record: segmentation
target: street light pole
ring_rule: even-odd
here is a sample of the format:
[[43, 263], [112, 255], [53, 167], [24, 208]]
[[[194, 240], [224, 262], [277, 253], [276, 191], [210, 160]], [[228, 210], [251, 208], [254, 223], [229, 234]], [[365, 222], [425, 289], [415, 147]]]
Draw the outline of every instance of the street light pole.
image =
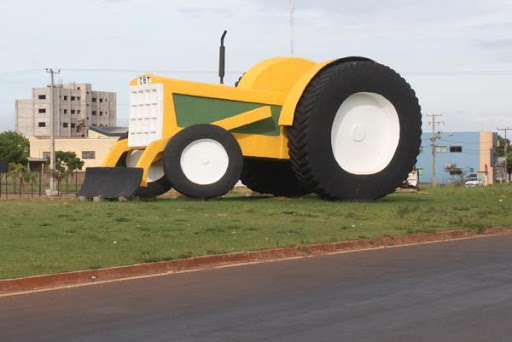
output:
[[[50, 148], [50, 168], [52, 173], [55, 171], [55, 130], [54, 126], [55, 122], [54, 107], [54, 74], [60, 74], [60, 70], [55, 70], [51, 68], [47, 68], [45, 72], [50, 73], [51, 77], [50, 98], [50, 141], [51, 139]], [[53, 175], [51, 173], [50, 180], [50, 194], [53, 195], [55, 191], [55, 185]]]

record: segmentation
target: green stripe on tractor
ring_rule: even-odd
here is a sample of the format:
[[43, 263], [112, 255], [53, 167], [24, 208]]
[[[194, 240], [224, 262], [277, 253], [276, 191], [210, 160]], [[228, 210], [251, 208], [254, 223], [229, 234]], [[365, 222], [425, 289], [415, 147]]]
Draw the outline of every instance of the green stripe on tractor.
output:
[[[177, 94], [173, 94], [177, 123], [178, 127], [186, 127], [197, 124], [207, 124], [231, 117], [264, 106], [268, 104], [253, 103], [220, 99], [185, 95]], [[281, 111], [281, 106], [271, 106], [272, 117], [241, 127], [231, 130], [235, 133], [256, 134], [274, 136], [279, 136], [279, 129], [278, 122]]]

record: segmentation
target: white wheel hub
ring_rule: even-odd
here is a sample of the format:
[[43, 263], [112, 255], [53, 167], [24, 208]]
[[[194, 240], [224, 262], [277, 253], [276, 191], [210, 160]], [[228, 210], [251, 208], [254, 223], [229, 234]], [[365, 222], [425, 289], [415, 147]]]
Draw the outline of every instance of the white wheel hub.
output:
[[[151, 165], [148, 171], [148, 175], [147, 179], [148, 183], [155, 182], [164, 177], [164, 173], [163, 164], [162, 160], [159, 160]], [[138, 162], [142, 155], [144, 151], [142, 150], [133, 150], [128, 152], [126, 159], [126, 167], [136, 167]]]
[[399, 142], [400, 134], [400, 124], [398, 114], [392, 103], [380, 94], [367, 92], [361, 92], [350, 95], [340, 106], [335, 116], [331, 130], [331, 145], [336, 162], [347, 172], [358, 175], [368, 175], [380, 172], [391, 162]]
[[225, 175], [229, 165], [229, 158], [226, 150], [218, 141], [211, 139], [199, 139], [186, 146], [181, 155], [180, 162], [181, 168], [184, 174], [191, 182], [202, 185], [212, 184], [220, 180]]

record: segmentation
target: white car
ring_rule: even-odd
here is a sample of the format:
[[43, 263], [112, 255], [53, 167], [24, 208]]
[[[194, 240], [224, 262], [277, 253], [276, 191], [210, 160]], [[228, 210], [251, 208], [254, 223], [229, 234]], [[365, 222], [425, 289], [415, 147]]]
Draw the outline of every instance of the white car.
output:
[[474, 179], [470, 179], [465, 182], [465, 186], [468, 187], [484, 186], [484, 182], [482, 180]]

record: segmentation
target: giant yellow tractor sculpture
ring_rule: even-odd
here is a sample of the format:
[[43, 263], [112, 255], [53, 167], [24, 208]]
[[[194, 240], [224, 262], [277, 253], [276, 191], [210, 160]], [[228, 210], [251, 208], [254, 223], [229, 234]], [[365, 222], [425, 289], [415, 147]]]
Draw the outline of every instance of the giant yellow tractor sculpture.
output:
[[419, 151], [421, 131], [421, 112], [415, 93], [404, 79], [392, 69], [362, 57], [351, 57], [317, 63], [301, 58], [288, 57], [265, 60], [246, 72], [235, 87], [178, 80], [149, 74], [138, 77], [131, 82], [129, 135], [115, 144], [100, 168], [88, 168], [80, 195], [89, 198], [97, 196], [109, 198], [140, 196], [151, 197], [163, 194], [172, 187], [186, 196], [197, 198], [210, 198], [225, 195], [240, 180], [253, 191], [281, 196], [300, 196], [312, 192], [329, 199], [368, 200], [380, 198], [393, 191], [405, 180], [415, 164]]

